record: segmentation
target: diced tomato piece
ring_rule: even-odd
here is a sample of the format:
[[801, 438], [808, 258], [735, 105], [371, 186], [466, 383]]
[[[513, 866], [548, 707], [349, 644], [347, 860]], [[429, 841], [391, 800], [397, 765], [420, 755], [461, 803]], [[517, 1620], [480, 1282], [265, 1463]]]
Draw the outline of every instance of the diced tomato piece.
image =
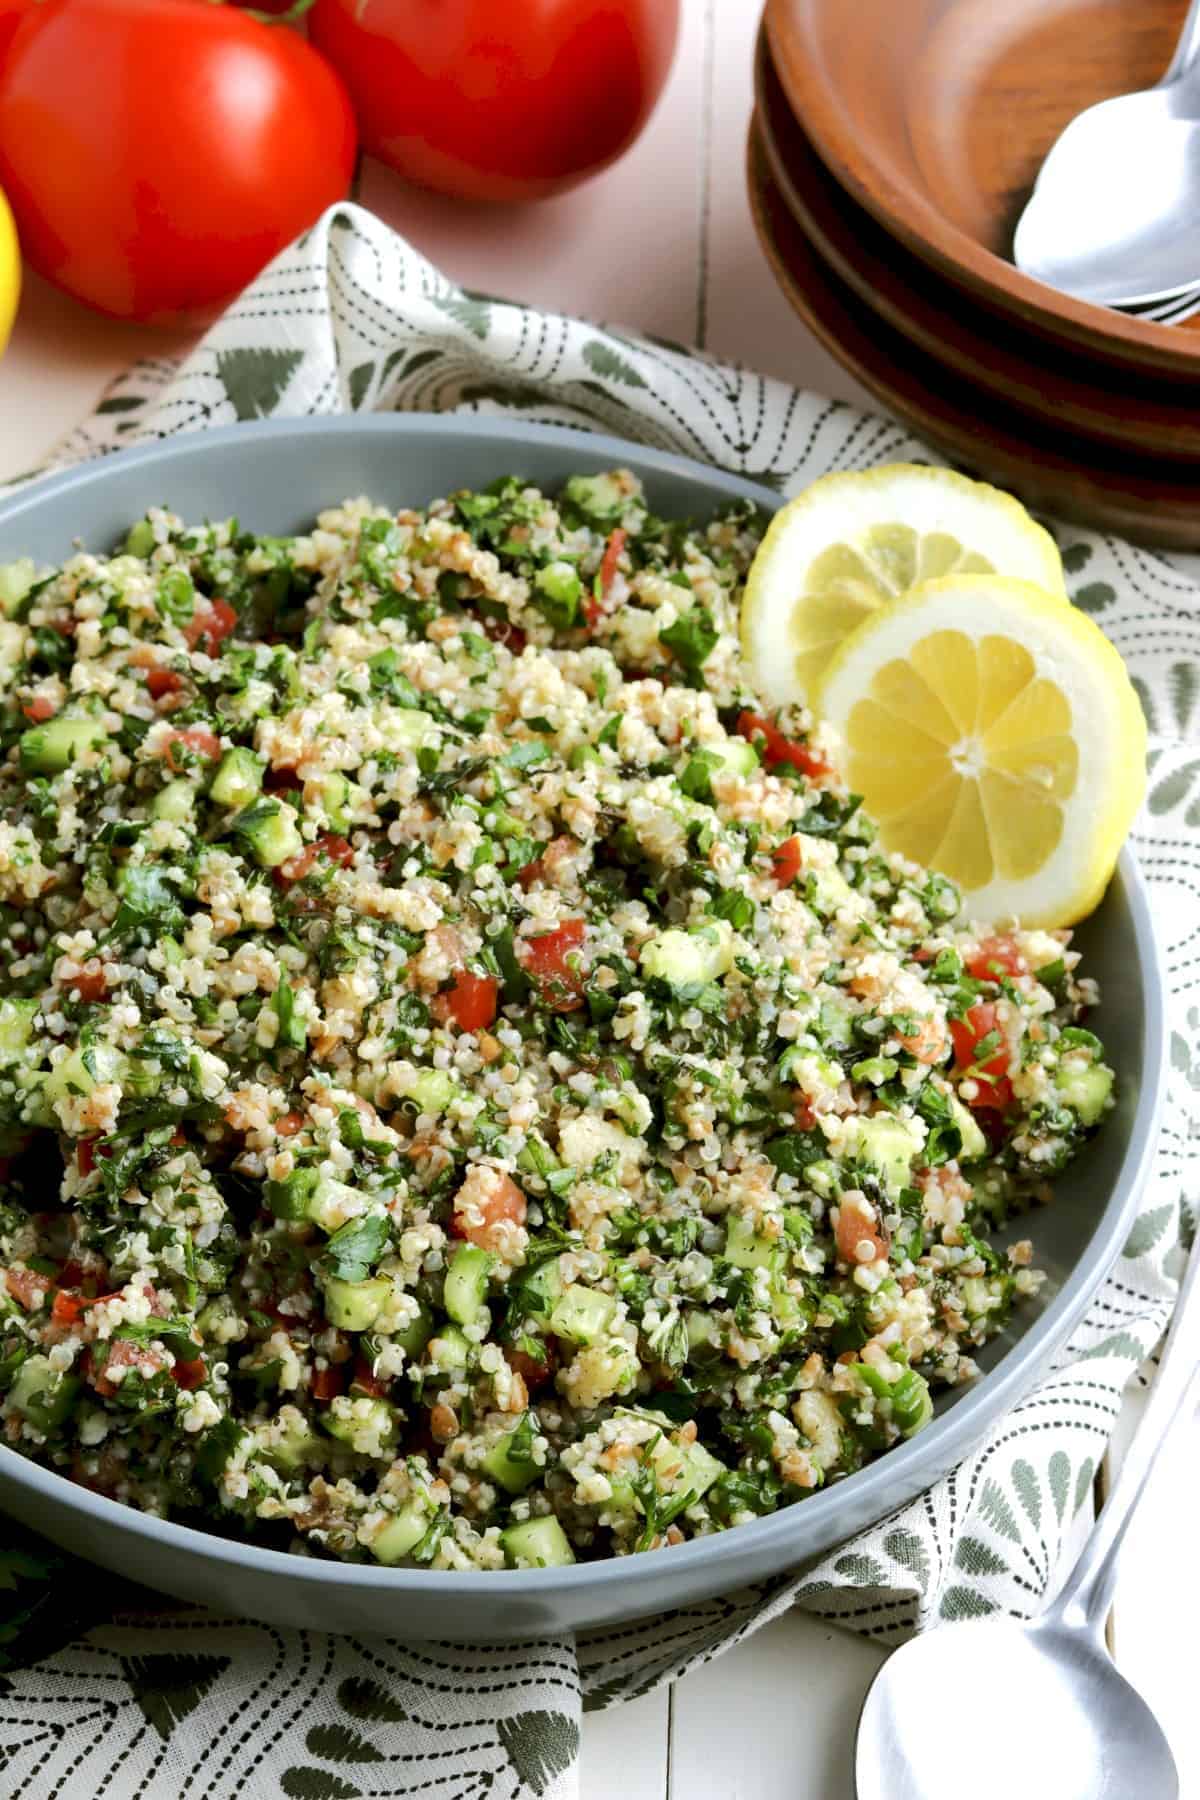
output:
[[793, 1097], [793, 1111], [797, 1128], [801, 1131], [809, 1131], [814, 1128], [816, 1121], [816, 1115], [807, 1099], [801, 1093], [796, 1092]]
[[1002, 1041], [997, 1051], [981, 1063], [976, 1061], [978, 1046], [997, 1030], [995, 1005], [990, 1002], [978, 1002], [969, 1009], [964, 1019], [951, 1021], [949, 1026], [954, 1045], [956, 1071], [969, 1075], [977, 1083], [978, 1093], [970, 1103], [972, 1109], [989, 1109], [1004, 1110], [1012, 1100], [1012, 1087], [1008, 1072], [1009, 1065], [1007, 1044]]
[[303, 783], [295, 767], [269, 768], [264, 777], [263, 784], [264, 792], [277, 793], [295, 791], [303, 787]]
[[277, 1133], [285, 1137], [296, 1135], [303, 1128], [304, 1118], [299, 1112], [291, 1111], [278, 1118], [275, 1123]]
[[87, 1378], [97, 1393], [104, 1397], [110, 1397], [117, 1392], [117, 1384], [110, 1379], [108, 1371], [119, 1368], [132, 1368], [144, 1379], [150, 1379], [166, 1366], [164, 1355], [150, 1346], [127, 1339], [117, 1339], [110, 1342], [102, 1368], [97, 1372], [94, 1359], [89, 1357], [86, 1367]]
[[38, 1308], [42, 1298], [53, 1284], [49, 1277], [37, 1271], [25, 1268], [9, 1268], [4, 1273], [5, 1283], [10, 1294], [29, 1312]]
[[832, 766], [820, 753], [790, 739], [766, 718], [744, 710], [739, 716], [736, 727], [738, 734], [752, 742], [759, 740], [762, 757], [768, 768], [787, 763], [814, 779], [829, 774]]
[[596, 597], [601, 601], [607, 600], [609, 592], [618, 571], [619, 560], [625, 548], [628, 533], [622, 528], [616, 528], [611, 532], [605, 548], [596, 579]]
[[281, 864], [275, 872], [277, 880], [285, 884], [294, 884], [307, 878], [321, 859], [329, 861], [344, 869], [354, 860], [354, 849], [344, 837], [333, 834], [325, 834]]
[[524, 630], [507, 619], [486, 615], [480, 615], [480, 622], [486, 635], [490, 640], [506, 647], [515, 656], [519, 656], [527, 644], [527, 635]]
[[71, 978], [69, 983], [81, 1001], [91, 1004], [104, 999], [107, 993], [107, 978], [103, 967], [82, 969], [78, 974]]
[[554, 930], [525, 940], [519, 947], [518, 953], [526, 973], [538, 985], [540, 1002], [554, 1011], [569, 1012], [583, 1005], [584, 973], [567, 959], [579, 951], [585, 936], [585, 921], [577, 918], [568, 920]]
[[29, 703], [23, 705], [21, 709], [25, 717], [35, 724], [44, 723], [55, 716], [57, 708], [54, 702], [48, 696], [39, 696], [34, 697]]
[[183, 678], [173, 670], [165, 668], [154, 668], [149, 670], [146, 676], [146, 685], [151, 697], [156, 700], [168, 695], [178, 693], [184, 686]]
[[841, 1203], [835, 1233], [835, 1240], [840, 1258], [853, 1265], [868, 1264], [886, 1257], [889, 1249], [888, 1234], [878, 1217], [875, 1207], [865, 1198], [848, 1195]]
[[62, 1326], [72, 1326], [78, 1321], [88, 1302], [80, 1295], [59, 1290], [55, 1292], [51, 1310], [51, 1319], [54, 1324]]
[[217, 656], [223, 642], [237, 627], [237, 614], [227, 602], [218, 598], [198, 605], [191, 619], [183, 630], [189, 649], [198, 649], [210, 656]]
[[220, 742], [216, 734], [204, 727], [192, 727], [187, 729], [171, 731], [165, 739], [165, 754], [168, 765], [174, 773], [180, 773], [186, 766], [186, 756], [176, 757], [176, 746], [180, 747], [181, 752], [189, 752], [208, 761], [216, 761], [221, 755]]
[[521, 1375], [530, 1393], [551, 1381], [558, 1365], [557, 1346], [552, 1338], [543, 1342], [544, 1358], [539, 1360], [525, 1351], [513, 1345], [504, 1346], [504, 1355], [513, 1371]]
[[967, 958], [966, 966], [969, 973], [976, 980], [999, 982], [1004, 976], [1015, 977], [1028, 973], [1028, 965], [1014, 938], [1009, 933], [983, 939], [973, 954]]
[[94, 1171], [96, 1164], [96, 1147], [99, 1140], [96, 1136], [79, 1139], [76, 1145], [76, 1156], [79, 1175], [86, 1177]]
[[779, 845], [773, 854], [772, 861], [775, 878], [781, 887], [788, 887], [795, 881], [801, 870], [802, 864], [802, 848], [799, 836], [792, 836]]
[[491, 1024], [496, 1016], [499, 983], [491, 976], [479, 976], [465, 969], [456, 972], [453, 987], [436, 995], [432, 1003], [433, 1016], [444, 1024], [451, 1020], [464, 1032], [475, 1032]]
[[315, 1399], [322, 1402], [331, 1400], [343, 1392], [345, 1381], [345, 1371], [342, 1365], [326, 1364], [325, 1368], [313, 1369], [310, 1382], [310, 1391]]
[[195, 1358], [182, 1361], [177, 1360], [171, 1370], [172, 1378], [178, 1387], [186, 1391], [192, 1391], [201, 1386], [207, 1378], [207, 1367], [204, 1357], [198, 1354]]
[[508, 1175], [499, 1171], [490, 1171], [494, 1178], [488, 1185], [474, 1180], [460, 1188], [455, 1197], [453, 1209], [454, 1234], [485, 1249], [494, 1249], [493, 1236], [495, 1227], [503, 1222], [524, 1225], [528, 1205], [524, 1193]]
[[350, 1384], [351, 1390], [373, 1397], [382, 1397], [388, 1393], [391, 1384], [386, 1380], [381, 1379], [374, 1374], [370, 1362], [365, 1358], [361, 1356], [356, 1358]]

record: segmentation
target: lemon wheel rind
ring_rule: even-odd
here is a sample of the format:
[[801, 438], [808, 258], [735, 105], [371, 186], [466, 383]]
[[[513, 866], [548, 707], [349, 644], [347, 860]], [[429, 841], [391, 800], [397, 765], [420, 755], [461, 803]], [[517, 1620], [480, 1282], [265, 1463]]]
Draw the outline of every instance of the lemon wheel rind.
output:
[[[816, 697], [817, 708], [844, 736], [854, 706], [870, 692], [875, 675], [892, 661], [905, 660], [918, 642], [940, 631], [959, 631], [976, 641], [995, 635], [1012, 637], [1033, 654], [1039, 674], [1053, 680], [1070, 703], [1073, 735], [1080, 753], [1076, 788], [1064, 805], [1062, 838], [1045, 863], [1029, 877], [1016, 881], [999, 878], [964, 894], [963, 915], [984, 924], [1018, 918], [1029, 927], [1053, 928], [1071, 925], [1094, 909], [1107, 884], [1145, 788], [1146, 727], [1141, 708], [1118, 652], [1091, 620], [1031, 583], [982, 575], [950, 577], [928, 582], [866, 620], [844, 641], [827, 666]], [[882, 837], [887, 846], [887, 819], [882, 820]]]
[[790, 635], [794, 606], [813, 560], [839, 541], [852, 544], [871, 528], [898, 522], [920, 534], [947, 533], [1006, 575], [1031, 581], [1066, 598], [1061, 559], [1053, 538], [1012, 495], [944, 468], [920, 464], [893, 464], [870, 471], [832, 474], [821, 478], [774, 516], [750, 571], [743, 600], [741, 622], [743, 651], [762, 695], [776, 705], [805, 702]]

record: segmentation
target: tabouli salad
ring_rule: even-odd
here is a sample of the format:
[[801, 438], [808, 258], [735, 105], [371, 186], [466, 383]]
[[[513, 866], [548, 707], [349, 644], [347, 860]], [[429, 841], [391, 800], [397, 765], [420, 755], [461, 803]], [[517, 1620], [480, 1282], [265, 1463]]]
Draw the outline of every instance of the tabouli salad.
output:
[[554, 500], [513, 478], [410, 512], [350, 501], [286, 540], [151, 510], [111, 558], [80, 553], [48, 575], [23, 562], [0, 569], [3, 763], [0, 767], [0, 1419], [8, 1445], [96, 1491], [149, 1511], [311, 1554], [468, 1570], [550, 1565], [680, 1543], [796, 1503], [927, 1424], [933, 1390], [971, 1378], [975, 1354], [1040, 1282], [1027, 1241], [997, 1251], [988, 1233], [1049, 1188], [1111, 1103], [1112, 1076], [1082, 1018], [1097, 996], [1064, 932], [971, 930], [948, 880], [881, 851], [808, 713], [766, 710], [749, 689], [736, 638], [739, 592], [765, 521], [742, 505], [699, 527], [654, 517], [628, 472], [576, 475]]

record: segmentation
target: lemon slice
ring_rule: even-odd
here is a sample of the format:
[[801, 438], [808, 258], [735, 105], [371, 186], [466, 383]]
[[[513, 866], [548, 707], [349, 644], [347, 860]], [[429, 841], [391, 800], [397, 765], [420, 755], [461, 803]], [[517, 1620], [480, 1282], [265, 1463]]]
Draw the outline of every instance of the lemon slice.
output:
[[883, 846], [949, 876], [962, 889], [964, 913], [980, 923], [1017, 917], [1026, 925], [1053, 928], [1071, 924], [1099, 904], [1145, 787], [1146, 724], [1119, 654], [1090, 618], [1030, 583], [992, 575], [965, 575], [930, 581], [861, 622], [828, 664], [815, 701], [845, 739], [844, 776], [880, 824]]
[[758, 690], [776, 705], [810, 700], [827, 662], [841, 641], [866, 618], [922, 580], [962, 573], [997, 573], [1033, 581], [1065, 598], [1061, 561], [1054, 541], [1012, 496], [943, 468], [896, 463], [867, 472], [834, 474], [821, 478], [775, 516], [750, 569], [742, 609], [742, 644]]

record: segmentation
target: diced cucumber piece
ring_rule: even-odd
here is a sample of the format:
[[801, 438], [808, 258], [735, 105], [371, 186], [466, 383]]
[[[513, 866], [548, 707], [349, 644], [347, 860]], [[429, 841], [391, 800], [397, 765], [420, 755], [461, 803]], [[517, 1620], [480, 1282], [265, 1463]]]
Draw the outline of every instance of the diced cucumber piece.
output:
[[55, 1370], [46, 1356], [35, 1354], [28, 1357], [18, 1370], [9, 1393], [9, 1405], [41, 1433], [48, 1434], [65, 1422], [77, 1400], [81, 1386], [80, 1378], [68, 1372]]
[[809, 902], [820, 915], [828, 917], [837, 913], [847, 902], [855, 899], [855, 892], [838, 870], [831, 867], [810, 871], [806, 883], [806, 892]]
[[776, 1268], [781, 1262], [781, 1247], [778, 1240], [771, 1240], [757, 1234], [753, 1222], [742, 1215], [727, 1215], [727, 1235], [724, 1258], [738, 1268], [748, 1269], [759, 1267]]
[[555, 561], [541, 568], [535, 575], [533, 601], [554, 629], [569, 629], [575, 622], [584, 586], [574, 566], [564, 561]]
[[891, 1114], [879, 1113], [871, 1116], [855, 1115], [845, 1121], [845, 1153], [866, 1163], [879, 1172], [889, 1187], [897, 1191], [906, 1185], [913, 1161], [921, 1146], [915, 1128]]
[[733, 964], [733, 933], [728, 921], [711, 919], [687, 931], [671, 928], [657, 934], [643, 946], [640, 955], [641, 969], [646, 976], [663, 980], [675, 990], [704, 985], [721, 977]]
[[751, 775], [759, 766], [759, 756], [752, 743], [742, 737], [728, 737], [723, 740], [704, 743], [698, 747], [705, 755], [718, 759], [713, 773], [727, 772], [743, 777]]
[[546, 1260], [531, 1273], [523, 1276], [520, 1282], [520, 1291], [523, 1311], [539, 1324], [547, 1325], [552, 1309], [562, 1292], [562, 1282], [558, 1267], [558, 1256]]
[[719, 1353], [722, 1345], [721, 1332], [712, 1314], [698, 1309], [689, 1309], [685, 1315], [689, 1356], [703, 1360]]
[[398, 1433], [398, 1416], [395, 1408], [383, 1399], [364, 1396], [338, 1396], [321, 1416], [321, 1425], [327, 1433], [357, 1453], [372, 1456], [389, 1455], [394, 1449]]
[[360, 1282], [351, 1282], [330, 1276], [323, 1285], [325, 1315], [329, 1323], [338, 1329], [359, 1333], [370, 1329], [391, 1297], [392, 1285], [387, 1277], [376, 1277]]
[[233, 809], [244, 808], [261, 792], [265, 768], [264, 760], [246, 747], [235, 747], [224, 754], [210, 786], [210, 796], [217, 804]]
[[277, 1219], [289, 1221], [310, 1219], [312, 1205], [319, 1178], [315, 1170], [307, 1168], [294, 1169], [285, 1179], [277, 1181], [269, 1180], [264, 1184], [263, 1195], [266, 1207]]
[[6, 998], [0, 1002], [0, 1066], [20, 1060], [28, 1047], [38, 1006], [36, 999]]
[[[480, 1462], [480, 1469], [490, 1480], [510, 1494], [522, 1493], [543, 1472], [543, 1468], [528, 1457], [514, 1457], [511, 1453], [520, 1431], [520, 1427], [514, 1431], [506, 1433], [492, 1445]], [[529, 1435], [527, 1431], [525, 1437], [527, 1442]]]
[[380, 728], [389, 749], [396, 752], [413, 751], [439, 744], [441, 733], [437, 722], [427, 714], [418, 710], [393, 708], [380, 721]]
[[127, 534], [123, 548], [124, 554], [144, 559], [151, 555], [155, 547], [156, 541], [153, 527], [149, 520], [144, 519], [135, 523]]
[[65, 769], [89, 750], [104, 743], [107, 735], [102, 723], [94, 717], [75, 715], [57, 717], [23, 732], [19, 740], [19, 750], [22, 767], [30, 772], [42, 774], [55, 774]]
[[261, 867], [274, 868], [298, 854], [304, 847], [293, 809], [276, 800], [260, 799], [251, 802], [232, 822], [232, 828], [248, 844], [255, 859]]
[[451, 1324], [439, 1328], [436, 1333], [427, 1343], [426, 1352], [431, 1367], [435, 1372], [451, 1374], [457, 1373], [468, 1367], [471, 1357], [472, 1347], [465, 1335], [456, 1325]]
[[1064, 1103], [1076, 1113], [1083, 1125], [1090, 1126], [1097, 1123], [1107, 1108], [1114, 1083], [1113, 1071], [1104, 1064], [1092, 1064], [1075, 1068], [1068, 1063], [1058, 1067], [1054, 1077], [1056, 1087]]
[[602, 472], [592, 476], [576, 475], [568, 480], [563, 491], [564, 497], [589, 521], [598, 524], [607, 524], [619, 518], [626, 508], [629, 498], [623, 487], [611, 473]]
[[477, 1246], [464, 1243], [457, 1250], [445, 1277], [444, 1305], [449, 1317], [461, 1325], [471, 1324], [479, 1318], [484, 1308], [489, 1273], [493, 1259], [489, 1252]]
[[318, 802], [330, 825], [337, 831], [347, 832], [363, 813], [370, 810], [370, 800], [364, 789], [352, 782], [343, 774], [335, 772], [321, 777], [318, 784]]
[[48, 1072], [44, 1085], [44, 1096], [51, 1105], [74, 1094], [90, 1095], [98, 1085], [122, 1080], [126, 1070], [126, 1058], [110, 1044], [99, 1042], [84, 1048], [78, 1047]]
[[171, 823], [182, 824], [188, 822], [193, 814], [196, 790], [192, 782], [185, 778], [179, 778], [170, 782], [157, 793], [151, 803], [150, 811], [152, 818], [165, 820]]
[[408, 1557], [429, 1529], [432, 1515], [425, 1503], [414, 1499], [405, 1504], [398, 1512], [390, 1517], [377, 1530], [368, 1547], [376, 1560], [387, 1566], [393, 1565]]
[[433, 1333], [433, 1320], [428, 1308], [421, 1306], [415, 1319], [401, 1329], [393, 1331], [388, 1334], [390, 1341], [400, 1347], [410, 1359], [415, 1358], [423, 1351]]
[[305, 1464], [321, 1460], [328, 1450], [308, 1421], [295, 1409], [283, 1409], [295, 1414], [285, 1422], [281, 1419], [276, 1425], [264, 1454], [267, 1461], [278, 1470], [292, 1474]]
[[500, 1543], [510, 1567], [550, 1567], [565, 1566], [576, 1561], [575, 1555], [559, 1521], [551, 1514], [508, 1526], [500, 1535]]
[[612, 1295], [577, 1284], [566, 1287], [550, 1312], [549, 1327], [553, 1334], [582, 1345], [591, 1344], [604, 1335], [617, 1310], [617, 1302]]
[[25, 557], [6, 564], [0, 564], [0, 612], [8, 613], [23, 600], [37, 578], [36, 567], [32, 559]]
[[603, 759], [598, 750], [591, 743], [581, 743], [573, 746], [568, 757], [568, 768], [578, 771], [590, 764], [602, 764]]
[[321, 1176], [314, 1187], [308, 1207], [307, 1216], [327, 1231], [332, 1232], [362, 1211], [360, 1191], [349, 1184], [331, 1177]]
[[728, 1468], [697, 1441], [683, 1444], [674, 1439], [663, 1438], [658, 1440], [648, 1454], [648, 1461], [654, 1465], [661, 1486], [665, 1481], [668, 1491], [681, 1494], [692, 1490], [698, 1500]]
[[956, 1096], [951, 1096], [949, 1102], [951, 1117], [960, 1130], [961, 1144], [958, 1159], [962, 1164], [985, 1158], [990, 1153], [986, 1137], [972, 1114]]
[[450, 1075], [439, 1069], [419, 1070], [412, 1079], [405, 1097], [416, 1103], [419, 1113], [437, 1116], [445, 1112], [456, 1099], [466, 1092]]

